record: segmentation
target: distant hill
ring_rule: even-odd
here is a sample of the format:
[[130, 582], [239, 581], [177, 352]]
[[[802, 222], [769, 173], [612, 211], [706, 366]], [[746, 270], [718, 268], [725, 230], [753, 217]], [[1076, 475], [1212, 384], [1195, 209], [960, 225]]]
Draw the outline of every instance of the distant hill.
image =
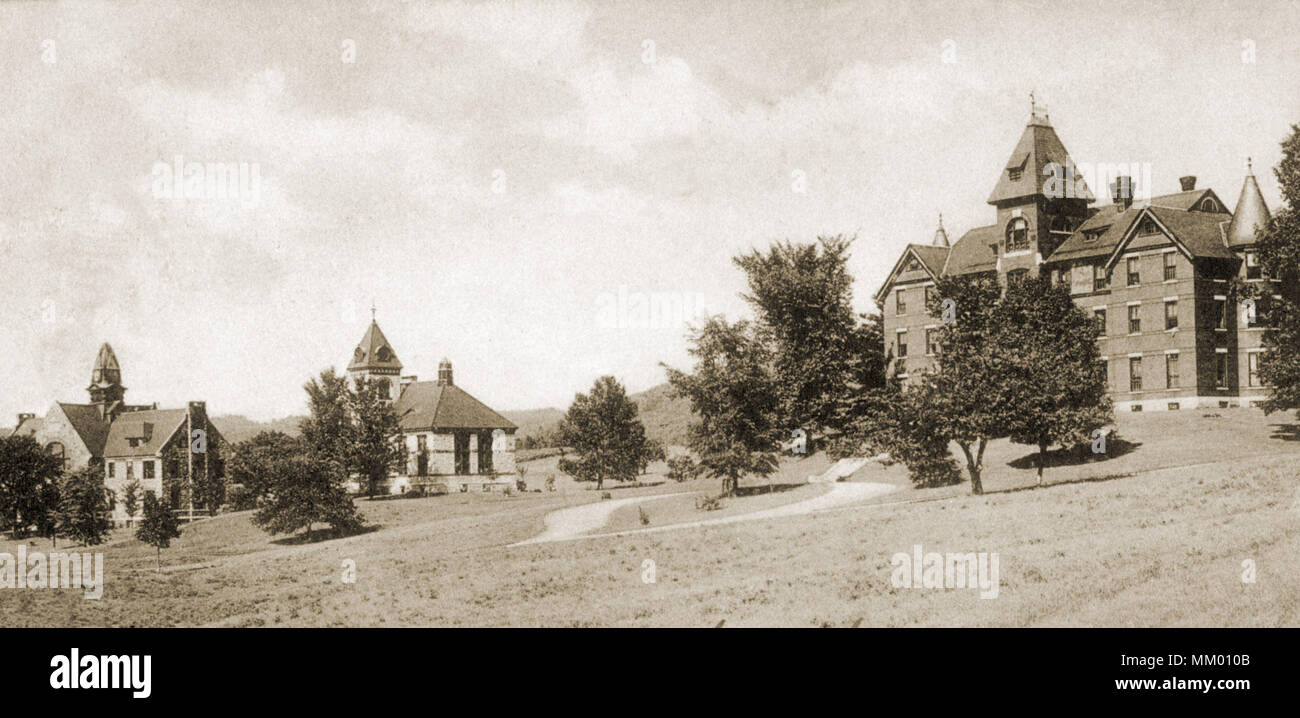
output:
[[[640, 417], [650, 438], [657, 439], [667, 446], [687, 444], [689, 425], [694, 420], [688, 400], [670, 397], [671, 387], [666, 383], [630, 396], [638, 406]], [[261, 423], [241, 415], [224, 415], [211, 418], [228, 442], [236, 443], [248, 439], [263, 431], [279, 431], [292, 436], [299, 436], [299, 422], [306, 417], [292, 416]], [[499, 412], [519, 427], [519, 438], [551, 430], [564, 418], [565, 410], [553, 408], [506, 411]]]
[[[647, 437], [661, 441], [666, 446], [687, 444], [689, 428], [694, 419], [688, 400], [671, 397], [671, 386], [665, 383], [642, 392], [629, 395], [638, 406], [639, 416], [646, 428]], [[565, 410], [553, 408], [500, 413], [520, 427], [519, 437], [535, 435], [543, 431], [550, 431], [564, 418]]]
[[253, 437], [263, 431], [279, 431], [294, 437], [300, 435], [299, 422], [306, 417], [298, 416], [292, 416], [265, 422], [259, 422], [240, 415], [223, 415], [210, 418], [226, 440], [232, 443], [237, 443]]

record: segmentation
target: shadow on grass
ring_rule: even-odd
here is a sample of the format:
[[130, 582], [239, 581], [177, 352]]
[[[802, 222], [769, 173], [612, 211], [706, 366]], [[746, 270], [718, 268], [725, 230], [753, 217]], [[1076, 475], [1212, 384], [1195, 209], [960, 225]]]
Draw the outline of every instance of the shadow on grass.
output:
[[[1044, 466], [1045, 470], [1055, 467], [1068, 466], [1077, 466], [1107, 461], [1129, 454], [1142, 446], [1142, 442], [1130, 442], [1118, 437], [1107, 442], [1107, 451], [1103, 454], [1092, 453], [1090, 445], [1067, 449], [1057, 449], [1046, 452]], [[1019, 469], [1036, 469], [1038, 465], [1038, 452], [1034, 451], [1026, 455], [1008, 462], [1009, 466]]]
[[1078, 477], [1056, 481], [1053, 481], [1051, 475], [1045, 475], [1042, 485], [1034, 484], [1003, 489], [991, 490], [985, 489], [984, 496], [996, 494], [1011, 493], [1079, 484], [1102, 482], [1133, 477], [1144, 472], [1138, 471], [1132, 471], [1089, 477]]
[[307, 533], [297, 533], [271, 542], [276, 545], [285, 546], [315, 544], [330, 540], [367, 534], [381, 530], [383, 526], [379, 524], [372, 524], [355, 531], [345, 532], [333, 529], [320, 529]]
[[1300, 441], [1300, 424], [1271, 424], [1270, 427], [1274, 432], [1270, 438], [1286, 441]]

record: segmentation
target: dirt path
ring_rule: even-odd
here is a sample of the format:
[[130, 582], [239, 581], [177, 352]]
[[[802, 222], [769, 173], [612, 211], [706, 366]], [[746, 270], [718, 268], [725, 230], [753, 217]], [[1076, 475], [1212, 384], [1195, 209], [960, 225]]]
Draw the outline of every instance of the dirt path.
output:
[[[610, 506], [611, 503], [629, 503], [641, 500], [682, 494], [642, 497], [614, 502], [609, 501], [556, 511], [545, 518], [547, 530], [538, 536], [512, 546], [587, 538], [622, 536], [697, 527], [720, 525], [748, 521], [799, 515], [835, 508], [862, 501], [896, 490], [898, 486], [881, 483], [837, 483], [832, 485], [830, 491], [812, 498], [776, 507], [731, 516], [602, 534], [590, 533], [604, 524], [617, 506]], [[580, 531], [564, 530], [573, 520], [572, 515], [558, 516], [582, 509], [596, 509], [602, 507], [610, 508], [599, 515], [593, 511], [580, 517], [584, 522]]]
[[546, 515], [544, 532], [533, 538], [510, 545], [517, 546], [580, 537], [605, 525], [613, 513], [621, 507], [646, 501], [688, 495], [692, 492], [679, 492], [675, 493], [640, 496], [613, 500], [607, 500], [556, 510]]

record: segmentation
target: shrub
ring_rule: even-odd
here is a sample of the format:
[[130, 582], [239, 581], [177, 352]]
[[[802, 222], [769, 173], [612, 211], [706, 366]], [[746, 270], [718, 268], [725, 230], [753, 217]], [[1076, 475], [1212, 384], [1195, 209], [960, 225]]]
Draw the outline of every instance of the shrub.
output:
[[601, 499], [604, 500], [612, 499], [612, 495], [609, 491], [605, 491], [601, 493]]
[[697, 510], [711, 511], [723, 508], [722, 496], [706, 495], [696, 497], [696, 506]]
[[555, 491], [556, 483], [555, 474], [548, 474], [545, 480], [545, 486], [547, 491], [551, 492]]
[[667, 463], [668, 467], [667, 477], [673, 481], [681, 482], [698, 478], [702, 468], [688, 455], [682, 455], [668, 459]]

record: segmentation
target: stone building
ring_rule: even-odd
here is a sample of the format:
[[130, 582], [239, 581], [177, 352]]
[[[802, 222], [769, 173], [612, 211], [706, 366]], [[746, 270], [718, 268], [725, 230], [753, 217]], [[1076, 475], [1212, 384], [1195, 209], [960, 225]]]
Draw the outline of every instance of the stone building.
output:
[[498, 491], [513, 486], [517, 477], [515, 459], [516, 426], [455, 384], [451, 362], [445, 358], [440, 362], [436, 381], [418, 381], [417, 375], [401, 376], [403, 366], [377, 322], [373, 321], [355, 350], [347, 369], [354, 382], [359, 378], [380, 379], [386, 382], [397, 413], [406, 455], [401, 472], [389, 481], [388, 493], [397, 494], [413, 489], [434, 492], [467, 491]]
[[[1099, 348], [1105, 365], [1109, 391], [1118, 412], [1249, 405], [1265, 396], [1257, 374], [1263, 329], [1257, 320], [1258, 306], [1297, 288], [1262, 275], [1255, 253], [1256, 229], [1265, 225], [1270, 215], [1249, 165], [1234, 214], [1211, 188], [1197, 188], [1195, 176], [1180, 177], [1180, 191], [1138, 200], [1130, 176], [1119, 176], [1110, 184], [1111, 204], [1098, 207], [1086, 184], [1071, 175], [1070, 191], [1061, 192], [1051, 178], [1075, 166], [1047, 117], [1034, 111], [1006, 166], [1000, 170], [988, 202], [996, 211], [996, 223], [971, 229], [952, 243], [941, 223], [931, 243], [908, 245], [875, 296], [883, 310], [888, 374], [914, 384], [931, 365], [936, 354], [939, 322], [925, 308], [938, 277], [960, 275], [994, 276], [1001, 284], [1047, 272], [1054, 283], [1067, 283], [1077, 305], [1094, 314], [1102, 329]], [[1262, 290], [1255, 306], [1238, 301], [1231, 289], [1235, 278]]]
[[32, 436], [49, 453], [62, 458], [65, 471], [74, 472], [91, 465], [103, 468], [106, 486], [113, 494], [113, 519], [118, 524], [141, 517], [139, 507], [135, 516], [127, 516], [123, 501], [124, 487], [133, 481], [140, 482], [140, 502], [145, 491], [162, 496], [165, 478], [170, 487], [169, 500], [174, 509], [189, 512], [202, 507], [186, 489], [197, 473], [222, 471], [215, 448], [223, 442], [220, 433], [208, 421], [205, 402], [195, 401], [180, 409], [159, 409], [157, 405], [126, 405], [121, 368], [111, 346], [105, 342], [98, 352], [87, 391], [91, 402], [84, 404], [55, 402], [43, 417], [20, 413], [14, 435]]

